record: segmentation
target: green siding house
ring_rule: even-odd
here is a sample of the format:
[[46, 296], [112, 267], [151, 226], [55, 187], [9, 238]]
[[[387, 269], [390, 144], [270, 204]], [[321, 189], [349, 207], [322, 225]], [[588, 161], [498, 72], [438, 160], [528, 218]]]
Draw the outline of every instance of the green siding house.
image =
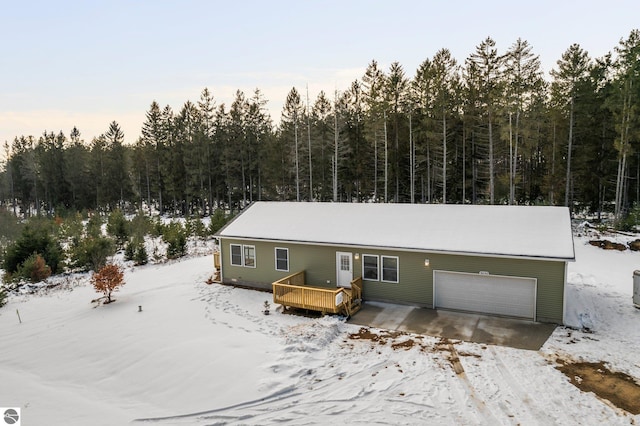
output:
[[563, 323], [567, 262], [575, 260], [569, 210], [561, 207], [338, 203], [256, 202], [249, 206], [217, 234], [220, 251], [220, 280], [224, 283], [271, 289], [272, 283], [297, 272], [304, 271], [305, 285], [325, 288], [348, 287], [355, 278], [362, 278], [364, 301], [379, 301], [527, 319], [540, 322]]

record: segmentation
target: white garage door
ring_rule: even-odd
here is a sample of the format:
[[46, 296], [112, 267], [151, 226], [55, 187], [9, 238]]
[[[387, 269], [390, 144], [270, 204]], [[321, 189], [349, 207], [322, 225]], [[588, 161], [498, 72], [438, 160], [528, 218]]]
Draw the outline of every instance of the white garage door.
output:
[[523, 318], [535, 320], [536, 278], [525, 278], [440, 271], [434, 271], [434, 302], [435, 308], [439, 308]]

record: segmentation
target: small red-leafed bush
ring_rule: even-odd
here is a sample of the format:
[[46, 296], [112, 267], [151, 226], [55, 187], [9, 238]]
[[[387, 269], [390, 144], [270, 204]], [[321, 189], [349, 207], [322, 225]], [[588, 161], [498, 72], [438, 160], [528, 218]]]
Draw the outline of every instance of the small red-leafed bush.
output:
[[110, 303], [114, 300], [111, 299], [111, 294], [116, 291], [125, 284], [123, 277], [124, 277], [122, 269], [117, 265], [111, 264], [107, 264], [91, 277], [91, 282], [95, 290], [100, 293], [103, 293], [107, 300], [105, 303]]

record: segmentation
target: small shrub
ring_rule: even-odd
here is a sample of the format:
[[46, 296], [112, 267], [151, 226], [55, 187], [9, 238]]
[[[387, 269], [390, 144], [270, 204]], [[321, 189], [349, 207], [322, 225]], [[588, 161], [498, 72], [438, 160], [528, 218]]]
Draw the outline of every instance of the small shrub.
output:
[[123, 213], [120, 209], [116, 209], [108, 216], [107, 223], [107, 233], [115, 238], [118, 247], [122, 247], [129, 238], [129, 224], [125, 217]]
[[82, 217], [78, 212], [75, 215], [67, 217], [64, 221], [61, 226], [61, 232], [64, 237], [69, 239], [73, 241], [79, 240], [82, 236], [84, 230], [84, 226], [83, 222]]
[[12, 241], [19, 237], [21, 233], [23, 226], [19, 219], [14, 215], [10, 212], [4, 209], [5, 208], [0, 208], [0, 240], [5, 239], [8, 241]]
[[624, 218], [623, 218], [616, 224], [616, 228], [623, 231], [628, 231], [628, 232], [637, 230], [638, 225], [640, 225], [640, 205], [635, 204], [629, 211]]
[[137, 248], [135, 252], [134, 259], [133, 259], [136, 265], [143, 265], [148, 263], [148, 254], [147, 252], [144, 244], [140, 244]]
[[78, 242], [72, 249], [71, 257], [73, 265], [83, 269], [97, 271], [101, 269], [107, 263], [107, 258], [115, 253], [115, 246], [112, 240], [106, 237], [101, 237], [87, 236], [87, 237]]
[[150, 226], [149, 234], [154, 237], [159, 237], [163, 235], [164, 226], [161, 221], [160, 218], [156, 217], [151, 221]]
[[102, 231], [101, 227], [103, 222], [101, 216], [96, 212], [90, 215], [90, 216], [86, 226], [86, 232], [87, 236], [96, 237], [102, 237]]
[[23, 279], [31, 281], [33, 283], [39, 282], [47, 278], [51, 275], [51, 269], [45, 262], [44, 258], [35, 252], [21, 264], [12, 278], [15, 280]]
[[145, 215], [140, 210], [132, 219], [129, 223], [129, 232], [131, 237], [143, 238], [146, 234], [152, 234], [153, 224], [149, 217]]
[[168, 244], [167, 251], [167, 256], [169, 259], [173, 259], [186, 255], [186, 245], [187, 237], [186, 232], [182, 225], [178, 222], [171, 222], [163, 227], [162, 239]]
[[107, 299], [106, 303], [110, 303], [114, 300], [111, 299], [111, 294], [116, 291], [125, 284], [123, 279], [124, 275], [123, 272], [119, 266], [112, 264], [107, 264], [91, 277], [91, 283], [96, 291], [103, 294]]
[[227, 217], [222, 209], [216, 209], [213, 215], [211, 215], [211, 220], [210, 224], [209, 229], [210, 234], [214, 234], [218, 232], [228, 221], [232, 217]]
[[46, 264], [50, 266], [52, 275], [61, 270], [63, 265], [63, 251], [58, 241], [53, 236], [51, 227], [43, 223], [36, 223], [34, 227], [30, 222], [23, 230], [21, 234], [14, 243], [10, 244], [7, 248], [3, 260], [2, 267], [7, 273], [11, 274], [15, 273], [22, 264], [34, 253], [38, 253], [43, 257]]
[[144, 239], [135, 237], [130, 241], [129, 241], [125, 248], [125, 260], [132, 261], [137, 265], [143, 265], [148, 263], [148, 255], [144, 243]]
[[132, 241], [130, 241], [130, 242], [126, 244], [124, 252], [125, 260], [129, 261], [133, 260], [135, 253], [135, 247]]

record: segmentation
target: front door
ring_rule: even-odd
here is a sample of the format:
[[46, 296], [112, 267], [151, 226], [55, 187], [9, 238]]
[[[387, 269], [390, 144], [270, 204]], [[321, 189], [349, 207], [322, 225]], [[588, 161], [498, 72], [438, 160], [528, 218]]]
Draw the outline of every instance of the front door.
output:
[[336, 262], [337, 278], [336, 282], [338, 287], [351, 288], [351, 282], [353, 279], [353, 270], [352, 253], [348, 252], [336, 252]]

